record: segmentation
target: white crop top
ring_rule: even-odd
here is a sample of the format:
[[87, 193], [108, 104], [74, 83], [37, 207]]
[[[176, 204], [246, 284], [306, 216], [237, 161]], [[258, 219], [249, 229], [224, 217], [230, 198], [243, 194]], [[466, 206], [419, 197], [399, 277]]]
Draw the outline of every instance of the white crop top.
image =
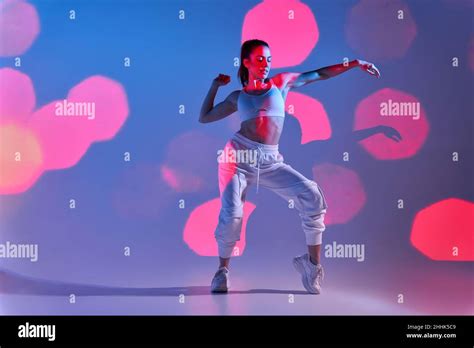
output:
[[279, 89], [272, 83], [270, 89], [266, 92], [260, 95], [252, 95], [247, 93], [242, 89], [238, 97], [237, 106], [238, 104], [238, 113], [241, 120], [243, 122], [250, 119], [262, 116], [270, 116], [285, 117], [285, 103], [282, 95]]

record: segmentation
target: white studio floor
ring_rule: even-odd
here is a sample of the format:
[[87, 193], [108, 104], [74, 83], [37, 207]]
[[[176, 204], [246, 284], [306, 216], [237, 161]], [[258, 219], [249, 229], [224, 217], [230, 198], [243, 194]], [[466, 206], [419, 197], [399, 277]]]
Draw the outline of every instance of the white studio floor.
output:
[[[320, 295], [307, 294], [300, 283], [297, 274], [282, 273], [277, 276], [273, 275], [263, 280], [254, 275], [236, 276], [232, 279], [232, 290], [227, 294], [210, 294], [207, 277], [199, 279], [194, 275], [183, 280], [189, 285], [182, 287], [158, 286], [148, 287], [111, 287], [57, 282], [24, 277], [4, 270], [1, 274], [2, 288], [0, 295], [0, 314], [5, 315], [428, 315], [437, 313], [430, 310], [421, 310], [408, 302], [400, 304], [393, 298], [362, 289], [343, 289], [328, 281]], [[75, 303], [70, 303], [70, 294], [75, 294]], [[450, 313], [437, 314], [464, 314], [457, 310]], [[166, 278], [166, 282], [176, 283], [176, 280]], [[473, 310], [467, 306], [465, 315]], [[291, 288], [281, 286], [283, 284], [292, 284]]]

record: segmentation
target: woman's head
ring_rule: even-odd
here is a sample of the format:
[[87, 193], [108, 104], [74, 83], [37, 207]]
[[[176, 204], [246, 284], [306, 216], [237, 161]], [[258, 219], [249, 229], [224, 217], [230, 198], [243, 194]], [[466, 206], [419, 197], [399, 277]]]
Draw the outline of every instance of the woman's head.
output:
[[238, 77], [244, 87], [247, 85], [251, 77], [255, 79], [265, 79], [269, 73], [271, 65], [271, 55], [269, 45], [264, 41], [256, 39], [248, 40], [243, 43], [241, 49], [240, 65], [238, 73]]

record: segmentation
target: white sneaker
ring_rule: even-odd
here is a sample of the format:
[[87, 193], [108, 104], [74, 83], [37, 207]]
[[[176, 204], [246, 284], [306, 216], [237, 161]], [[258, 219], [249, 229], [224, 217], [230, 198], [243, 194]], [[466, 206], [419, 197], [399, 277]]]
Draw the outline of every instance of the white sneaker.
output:
[[226, 293], [230, 287], [229, 274], [229, 270], [225, 267], [221, 267], [215, 274], [211, 284], [211, 292], [220, 293]]
[[311, 262], [308, 254], [303, 254], [305, 255], [298, 256], [293, 259], [293, 264], [297, 271], [301, 274], [302, 278], [303, 285], [308, 292], [314, 294], [321, 294], [321, 284], [323, 280], [324, 276], [324, 272], [323, 268], [321, 264], [315, 265]]

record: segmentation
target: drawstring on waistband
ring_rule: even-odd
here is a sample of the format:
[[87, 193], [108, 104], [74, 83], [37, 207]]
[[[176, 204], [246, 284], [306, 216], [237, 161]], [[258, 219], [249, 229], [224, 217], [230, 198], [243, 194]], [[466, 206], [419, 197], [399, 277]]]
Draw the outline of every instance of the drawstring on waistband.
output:
[[[260, 168], [262, 162], [266, 157], [266, 155], [278, 155], [278, 144], [274, 145], [258, 143], [249, 139], [238, 133], [234, 133], [233, 140], [242, 145], [246, 148], [250, 150], [258, 150], [257, 159], [257, 171], [256, 192], [258, 193], [259, 186]], [[254, 168], [256, 167], [252, 165]]]
[[256, 189], [256, 193], [258, 193], [259, 183], [260, 165], [261, 159], [262, 159], [264, 154], [261, 148], [259, 146], [258, 148], [259, 154], [258, 158], [257, 167], [257, 176]]

